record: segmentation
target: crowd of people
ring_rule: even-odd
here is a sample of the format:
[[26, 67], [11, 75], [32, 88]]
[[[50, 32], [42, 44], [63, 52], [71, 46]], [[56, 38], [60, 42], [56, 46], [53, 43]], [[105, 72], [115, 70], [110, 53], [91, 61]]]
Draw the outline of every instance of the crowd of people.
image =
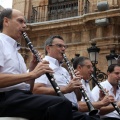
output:
[[[26, 21], [23, 13], [18, 10], [8, 8], [10, 9], [4, 9], [0, 14], [0, 67], [0, 117], [20, 117], [25, 118], [29, 120], [120, 120], [120, 113], [117, 112], [111, 103], [115, 103], [119, 109], [120, 107], [120, 88], [118, 87], [118, 83], [120, 79], [120, 64], [113, 64], [109, 66], [107, 71], [108, 79], [101, 83], [102, 86], [107, 95], [97, 86], [91, 90], [89, 84], [89, 80], [93, 72], [93, 67], [91, 62], [89, 58], [82, 56], [76, 57], [72, 63], [73, 71], [69, 71], [64, 67], [62, 65], [65, 60], [64, 55], [67, 47], [64, 40], [61, 36], [57, 35], [50, 36], [45, 42], [44, 47], [45, 53], [45, 57], [43, 58], [38, 54], [42, 61], [37, 61], [36, 57], [34, 54], [29, 66], [29, 72], [27, 72], [27, 68], [23, 58], [18, 51], [21, 47], [17, 45], [19, 41], [22, 37], [23, 33], [26, 29]], [[59, 86], [60, 91], [64, 96], [58, 96], [48, 77], [46, 73], [53, 75], [55, 79], [55, 83]], [[90, 110], [87, 103], [91, 105], [92, 109]], [[98, 111], [92, 114], [89, 113], [94, 111]], [[73, 72], [74, 70], [74, 75], [69, 72]]]

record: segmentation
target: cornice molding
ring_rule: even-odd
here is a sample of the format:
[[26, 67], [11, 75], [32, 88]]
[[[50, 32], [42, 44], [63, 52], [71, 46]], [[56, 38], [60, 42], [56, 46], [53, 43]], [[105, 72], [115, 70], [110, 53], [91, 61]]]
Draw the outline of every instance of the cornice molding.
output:
[[105, 11], [101, 12], [97, 12], [85, 14], [81, 16], [72, 17], [68, 18], [61, 19], [49, 21], [40, 22], [32, 23], [27, 23], [27, 31], [31, 30], [32, 31], [42, 30], [49, 29], [59, 28], [71, 26], [78, 25], [83, 25], [90, 21], [94, 21], [92, 20], [103, 18], [120, 17], [120, 8], [118, 9], [112, 9]]

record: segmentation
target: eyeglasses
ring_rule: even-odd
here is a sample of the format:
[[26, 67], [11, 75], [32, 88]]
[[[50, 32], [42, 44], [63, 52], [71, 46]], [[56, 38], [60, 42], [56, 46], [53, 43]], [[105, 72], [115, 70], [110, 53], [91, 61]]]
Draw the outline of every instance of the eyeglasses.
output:
[[92, 68], [93, 70], [93, 66], [89, 65], [83, 65], [81, 66], [85, 66], [89, 69], [91, 69]]
[[66, 45], [58, 44], [54, 44], [52, 45], [48, 45], [51, 46], [56, 46], [60, 48], [63, 48], [64, 46], [65, 50], [68, 46]]

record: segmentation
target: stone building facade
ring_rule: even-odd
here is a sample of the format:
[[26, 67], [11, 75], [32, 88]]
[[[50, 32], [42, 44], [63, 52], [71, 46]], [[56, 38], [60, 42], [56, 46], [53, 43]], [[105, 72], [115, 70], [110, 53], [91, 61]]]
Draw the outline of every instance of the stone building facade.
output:
[[[115, 49], [116, 53], [120, 53], [120, 0], [67, 0], [13, 0], [13, 8], [20, 10], [23, 12], [27, 20], [27, 31], [26, 31], [31, 41], [34, 46], [39, 52], [44, 54], [44, 42], [50, 35], [54, 35], [58, 34], [62, 36], [68, 46], [68, 48], [66, 52], [67, 57], [71, 60], [75, 55], [76, 54], [80, 54], [80, 56], [88, 56], [87, 48], [91, 47], [91, 42], [96, 42], [96, 46], [100, 48], [99, 57], [97, 67], [98, 68], [102, 71], [106, 73], [107, 65], [106, 55], [110, 54], [110, 50]], [[21, 42], [22, 48], [20, 52], [21, 52], [24, 57], [26, 61], [28, 64], [31, 58], [31, 53], [28, 49], [26, 44], [24, 40], [23, 39], [19, 42]], [[97, 6], [98, 3], [102, 2], [106, 2], [107, 1], [108, 5], [108, 6], [107, 10], [104, 10], [100, 11]], [[101, 19], [105, 20], [109, 20], [107, 21], [101, 21], [101, 24], [94, 22]]]
[[0, 4], [0, 12], [4, 9]]

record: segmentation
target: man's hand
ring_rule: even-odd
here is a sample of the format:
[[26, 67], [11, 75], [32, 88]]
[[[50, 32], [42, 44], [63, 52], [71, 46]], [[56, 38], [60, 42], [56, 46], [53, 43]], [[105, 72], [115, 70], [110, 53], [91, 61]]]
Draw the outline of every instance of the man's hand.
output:
[[107, 95], [109, 96], [105, 96], [101, 101], [104, 107], [105, 106], [106, 106], [110, 104], [110, 103], [115, 101], [113, 96], [111, 95]]
[[37, 78], [46, 73], [50, 73], [53, 74], [53, 70], [49, 67], [49, 62], [47, 61], [41, 61], [43, 62], [39, 62], [33, 71], [30, 72], [36, 77], [34, 78]]
[[84, 76], [81, 76], [79, 71], [78, 70], [74, 70], [75, 76], [79, 78], [80, 81], [83, 77]]
[[[99, 95], [99, 99], [100, 101], [106, 96], [102, 90], [100, 88]], [[106, 93], [107, 95], [108, 93], [108, 92], [105, 88], [104, 90]]]
[[117, 101], [117, 104], [120, 109], [120, 101]]
[[74, 91], [74, 90], [79, 88], [82, 87], [82, 83], [80, 81], [80, 77], [76, 77], [71, 80], [70, 81], [66, 87], [65, 88], [66, 93], [69, 93]]
[[37, 61], [37, 59], [35, 55], [32, 55], [32, 59], [30, 63], [29, 71], [31, 71], [37, 66], [38, 62], [42, 61], [43, 55], [42, 56], [39, 52], [38, 54], [38, 58], [39, 56], [40, 61]]

